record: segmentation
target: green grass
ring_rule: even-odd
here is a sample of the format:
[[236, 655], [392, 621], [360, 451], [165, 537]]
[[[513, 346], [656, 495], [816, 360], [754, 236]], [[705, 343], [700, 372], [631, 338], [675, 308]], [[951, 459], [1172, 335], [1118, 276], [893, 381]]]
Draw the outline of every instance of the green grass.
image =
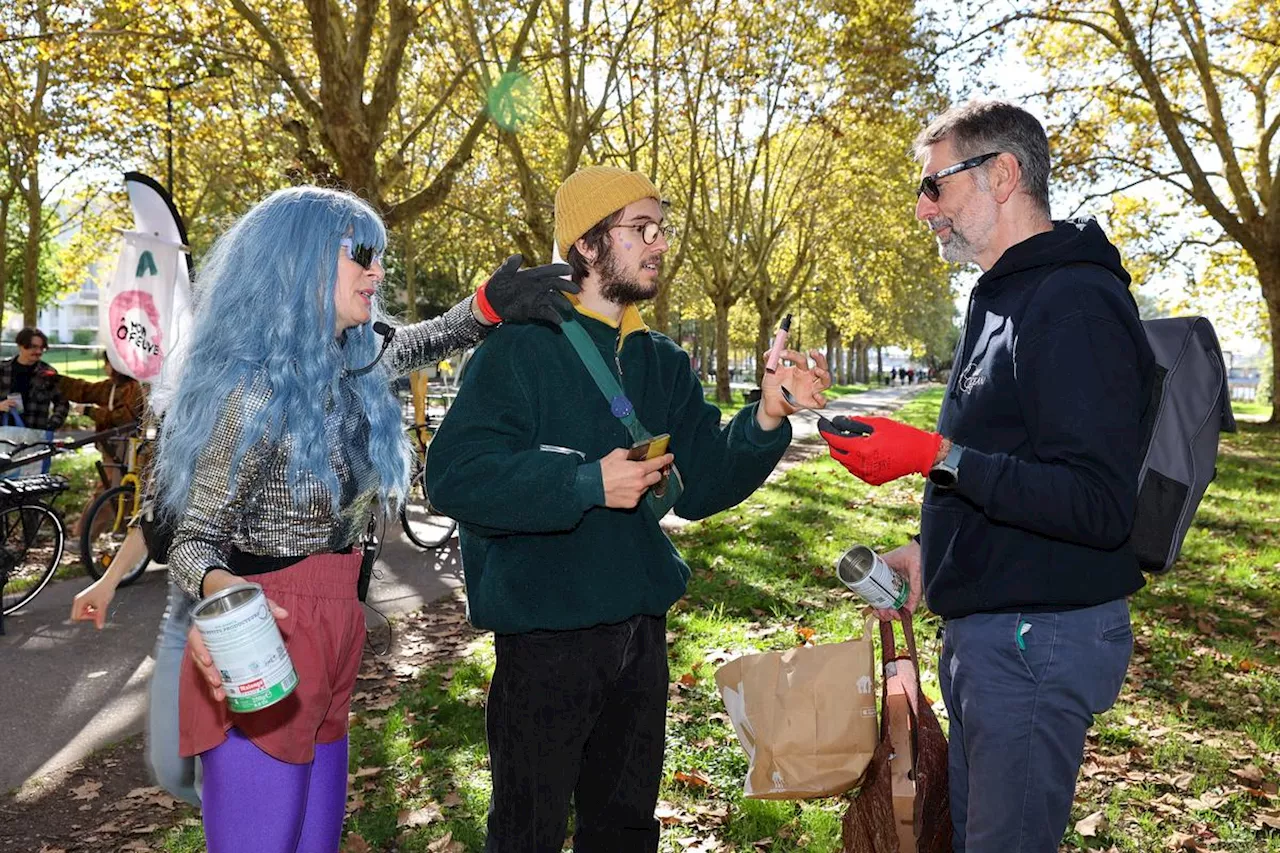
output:
[[1270, 418], [1272, 411], [1272, 403], [1233, 401], [1232, 406], [1233, 413], [1237, 416], [1252, 420], [1264, 421]]
[[[448, 831], [469, 849], [482, 849], [489, 791], [484, 730], [483, 702], [493, 664], [491, 643], [486, 643], [466, 662], [432, 670], [401, 693], [401, 699], [377, 727], [353, 728], [351, 773], [357, 773], [362, 768], [383, 767], [382, 773], [356, 781], [366, 806], [348, 818], [347, 831], [359, 834], [376, 849], [384, 849], [404, 833], [399, 850], [411, 851], [424, 850], [428, 840]], [[447, 821], [431, 824], [429, 829], [402, 829], [396, 825], [401, 812], [425, 807], [433, 803], [449, 814]], [[412, 745], [426, 739], [422, 749]]]
[[78, 351], [75, 356], [70, 356], [66, 358], [55, 358], [49, 362], [62, 374], [74, 377], [93, 380], [106, 378], [101, 356], [97, 354], [81, 355]]
[[[1153, 581], [1132, 600], [1137, 650], [1118, 706], [1100, 717], [1090, 739], [1071, 823], [1100, 810], [1109, 820], [1098, 836], [1087, 839], [1070, 830], [1063, 849], [1144, 853], [1168, 848], [1175, 832], [1199, 835], [1202, 847], [1225, 853], [1280, 853], [1280, 834], [1258, 828], [1260, 810], [1277, 808], [1273, 798], [1280, 771], [1280, 571], [1280, 429], [1244, 423], [1239, 434], [1225, 437], [1215, 480], [1174, 572]], [[897, 546], [918, 528], [920, 488], [917, 479], [872, 489], [824, 456], [796, 467], [732, 511], [682, 529], [673, 538], [694, 570], [688, 594], [670, 613], [672, 695], [660, 806], [665, 825], [660, 850], [673, 853], [713, 834], [727, 851], [838, 851], [844, 799], [759, 802], [741, 796], [747, 762], [724, 715], [712, 676], [721, 662], [737, 654], [844, 640], [860, 634], [865, 611], [834, 577], [833, 562], [850, 545], [861, 542], [880, 550]], [[347, 829], [377, 850], [423, 851], [447, 833], [466, 850], [482, 850], [489, 785], [484, 738], [483, 698], [492, 665], [492, 645], [486, 636], [467, 659], [427, 668], [387, 692], [396, 703], [384, 711], [364, 713], [353, 723], [351, 772], [380, 768], [356, 779]], [[926, 693], [937, 699], [937, 618], [923, 613], [916, 616]], [[942, 391], [933, 388], [909, 403], [898, 416], [921, 427], [934, 423]], [[399, 815], [437, 803], [441, 815], [423, 827], [398, 827]], [[191, 850], [190, 830], [184, 829], [159, 848], [173, 853]], [[1243, 786], [1238, 775], [1251, 764], [1261, 769], [1262, 786]], [[702, 770], [710, 784], [689, 786], [675, 777]]]
[[206, 850], [203, 831], [197, 820], [193, 819], [192, 825], [184, 825], [167, 830], [151, 841], [152, 845], [168, 853], [202, 853]]
[[59, 499], [57, 504], [64, 514], [69, 524], [76, 521], [94, 491], [100, 484], [96, 464], [101, 457], [94, 446], [87, 446], [72, 452], [60, 454], [53, 459], [50, 466], [50, 473], [62, 476], [68, 480], [70, 487]]

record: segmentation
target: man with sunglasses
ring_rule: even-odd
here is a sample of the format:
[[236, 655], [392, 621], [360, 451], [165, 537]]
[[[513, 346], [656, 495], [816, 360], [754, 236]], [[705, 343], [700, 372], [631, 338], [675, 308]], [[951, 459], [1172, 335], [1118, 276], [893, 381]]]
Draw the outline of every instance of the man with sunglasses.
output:
[[[616, 168], [592, 167], [569, 176], [555, 197], [555, 241], [582, 290], [562, 327], [499, 328], [478, 350], [455, 401], [431, 445], [427, 485], [435, 506], [460, 521], [469, 618], [476, 627], [495, 631], [496, 666], [485, 710], [493, 790], [488, 822], [488, 853], [551, 853], [562, 850], [571, 798], [575, 809], [574, 849], [579, 853], [650, 853], [658, 848], [659, 828], [654, 813], [662, 771], [668, 686], [666, 612], [684, 594], [690, 571], [658, 523], [668, 507], [684, 518], [702, 518], [740, 503], [764, 481], [790, 442], [789, 406], [780, 389], [784, 382], [798, 405], [820, 407], [830, 379], [821, 358], [811, 371], [805, 356], [791, 351], [763, 383], [762, 400], [745, 408], [722, 429], [719, 410], [707, 402], [685, 351], [644, 324], [636, 305], [655, 296], [671, 233], [657, 189], [645, 175]], [[653, 437], [652, 452], [633, 451], [632, 417]]]
[[51, 431], [60, 428], [66, 419], [70, 406], [61, 391], [56, 370], [41, 359], [48, 346], [47, 338], [41, 330], [27, 326], [16, 335], [15, 342], [18, 347], [18, 355], [0, 362], [0, 417], [4, 423], [20, 422], [28, 428]]
[[980, 266], [935, 433], [883, 418], [864, 418], [871, 435], [824, 433], [834, 458], [873, 485], [915, 473], [927, 476], [920, 535], [883, 558], [910, 581], [909, 612], [922, 598], [945, 622], [939, 679], [950, 722], [950, 803], [955, 851], [967, 853], [1056, 853], [1068, 820], [1087, 731], [1095, 715], [1111, 707], [1121, 689], [1133, 644], [1126, 598], [1144, 584], [1129, 538], [1145, 439], [1144, 425], [1155, 364], [1119, 254], [1094, 220], [1054, 221], [1049, 217], [1049, 145], [1041, 124], [1025, 110], [1003, 102], [972, 102], [948, 111], [920, 134], [914, 146], [924, 174], [917, 190], [916, 216], [930, 227], [944, 260]]

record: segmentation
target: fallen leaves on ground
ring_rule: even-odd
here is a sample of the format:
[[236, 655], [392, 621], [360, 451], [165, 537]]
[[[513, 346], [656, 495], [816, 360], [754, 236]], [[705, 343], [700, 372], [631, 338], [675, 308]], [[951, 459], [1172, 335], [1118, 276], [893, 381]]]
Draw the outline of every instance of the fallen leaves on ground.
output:
[[430, 853], [464, 853], [465, 847], [462, 843], [452, 839], [452, 832], [447, 832], [443, 836], [428, 843], [427, 850]]
[[1100, 831], [1104, 831], [1107, 827], [1107, 821], [1104, 814], [1100, 811], [1096, 811], [1075, 824], [1076, 831], [1083, 837], [1096, 837]]
[[353, 833], [348, 835], [341, 845], [340, 853], [373, 853], [373, 849], [361, 835]]
[[397, 826], [410, 828], [427, 825], [435, 821], [443, 820], [443, 813], [438, 803], [430, 802], [423, 806], [412, 810], [404, 809], [399, 812], [397, 819]]
[[73, 795], [73, 800], [90, 800], [98, 798], [99, 792], [104, 783], [97, 781], [89, 780], [70, 790]]
[[1232, 775], [1256, 787], [1260, 787], [1263, 783], [1263, 775], [1261, 770], [1253, 764], [1248, 764], [1244, 768], [1231, 770]]
[[674, 780], [682, 783], [691, 787], [706, 787], [710, 786], [710, 778], [701, 770], [696, 769], [691, 771], [677, 771], [674, 775]]

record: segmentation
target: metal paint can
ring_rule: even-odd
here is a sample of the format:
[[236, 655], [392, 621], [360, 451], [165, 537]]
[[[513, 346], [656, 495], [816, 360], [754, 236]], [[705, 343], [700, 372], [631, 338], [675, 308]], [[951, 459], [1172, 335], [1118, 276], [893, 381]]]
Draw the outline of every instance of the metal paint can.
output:
[[274, 704], [291, 694], [297, 685], [298, 678], [262, 588], [256, 584], [246, 583], [231, 586], [201, 600], [192, 610], [193, 619], [222, 678], [230, 710], [239, 713], [256, 711]]
[[847, 550], [836, 563], [836, 573], [840, 580], [875, 609], [894, 610], [901, 608], [908, 599], [911, 589], [901, 576], [894, 571], [871, 549], [864, 545], [855, 545]]

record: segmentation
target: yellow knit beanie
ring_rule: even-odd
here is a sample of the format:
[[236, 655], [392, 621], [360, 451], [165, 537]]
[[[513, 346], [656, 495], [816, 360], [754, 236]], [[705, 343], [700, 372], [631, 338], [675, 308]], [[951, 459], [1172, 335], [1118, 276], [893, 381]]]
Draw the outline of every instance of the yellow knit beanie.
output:
[[556, 192], [554, 212], [555, 224], [555, 237], [561, 258], [566, 259], [573, 243], [604, 218], [634, 202], [646, 198], [661, 199], [660, 194], [655, 186], [644, 174], [615, 167], [593, 166], [578, 171], [568, 177]]

